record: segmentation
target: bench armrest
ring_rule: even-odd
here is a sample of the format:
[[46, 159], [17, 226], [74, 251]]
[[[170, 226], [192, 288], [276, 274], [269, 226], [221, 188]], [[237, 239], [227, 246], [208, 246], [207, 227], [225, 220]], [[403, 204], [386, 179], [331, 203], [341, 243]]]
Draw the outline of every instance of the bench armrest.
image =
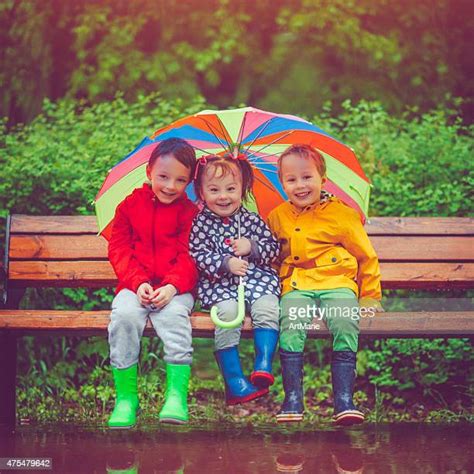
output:
[[7, 300], [7, 276], [6, 271], [3, 265], [1, 263], [0, 265], [0, 305], [5, 305]]

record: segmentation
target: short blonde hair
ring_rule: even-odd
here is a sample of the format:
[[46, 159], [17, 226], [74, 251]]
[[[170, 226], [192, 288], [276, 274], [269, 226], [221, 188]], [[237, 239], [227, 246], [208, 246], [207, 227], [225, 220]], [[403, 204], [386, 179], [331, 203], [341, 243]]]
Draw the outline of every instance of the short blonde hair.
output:
[[321, 177], [326, 177], [326, 165], [325, 160], [321, 153], [314, 148], [313, 146], [305, 144], [293, 144], [283, 152], [278, 159], [278, 175], [281, 181], [281, 165], [283, 158], [291, 154], [295, 154], [308, 159], [312, 159], [315, 164], [318, 171]]

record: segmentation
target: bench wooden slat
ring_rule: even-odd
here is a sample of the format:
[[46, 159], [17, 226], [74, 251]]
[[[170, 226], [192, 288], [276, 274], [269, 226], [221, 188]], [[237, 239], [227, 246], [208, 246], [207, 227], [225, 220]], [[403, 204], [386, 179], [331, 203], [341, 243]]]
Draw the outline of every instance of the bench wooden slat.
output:
[[[370, 235], [474, 235], [474, 218], [464, 217], [372, 217], [366, 225], [366, 230]], [[86, 233], [97, 234], [97, 225], [95, 216], [33, 216], [16, 214], [12, 216], [11, 233], [24, 233], [43, 234], [53, 233], [67, 234]]]
[[370, 239], [381, 262], [384, 261], [448, 261], [452, 262], [461, 261], [474, 261], [474, 254], [473, 250], [474, 242], [474, 238], [467, 236], [452, 236], [448, 237], [434, 236], [377, 236], [373, 235]]
[[97, 234], [97, 221], [95, 216], [84, 216], [80, 215], [70, 216], [37, 216], [14, 214], [12, 217], [10, 230], [12, 234], [17, 233], [44, 234], [81, 234], [86, 233]]
[[381, 262], [382, 286], [383, 289], [433, 289], [474, 288], [474, 263], [411, 263], [412, 262], [401, 263]]
[[369, 235], [464, 235], [474, 235], [474, 218], [466, 217], [375, 217], [370, 219], [365, 227]]
[[107, 259], [107, 242], [101, 237], [85, 234], [78, 236], [73, 236], [43, 235], [39, 236], [25, 235], [12, 235], [10, 241], [10, 259], [20, 259], [43, 260], [49, 259], [60, 260]]
[[[361, 335], [389, 337], [411, 337], [444, 336], [468, 337], [474, 335], [474, 318], [472, 312], [423, 312], [409, 313], [388, 313], [378, 314], [371, 318], [363, 318], [360, 323]], [[23, 331], [33, 330], [65, 332], [95, 335], [105, 335], [109, 319], [110, 311], [66, 311], [44, 310], [0, 310], [0, 329]], [[191, 318], [192, 327], [194, 336], [213, 336], [214, 327], [207, 313], [195, 313]], [[320, 329], [314, 329], [309, 332], [310, 337], [329, 337], [329, 332], [322, 323]], [[251, 333], [251, 322], [247, 316], [244, 324], [243, 333]], [[149, 322], [145, 335], [155, 335]]]
[[11, 261], [9, 265], [9, 284], [13, 287], [43, 287], [47, 286], [56, 287], [88, 287], [115, 286], [117, 282], [115, 274], [109, 262], [105, 260], [99, 261]]
[[[411, 236], [372, 236], [371, 239], [380, 261], [474, 261], [474, 238], [463, 236], [448, 237], [430, 236], [417, 237]], [[101, 237], [89, 234], [72, 236], [61, 235], [11, 235], [9, 259], [54, 260], [68, 260], [107, 259], [107, 242]]]
[[[9, 269], [10, 285], [17, 287], [40, 287], [44, 286], [59, 287], [75, 287], [86, 286], [90, 287], [113, 286], [117, 283], [115, 275], [108, 261], [11, 261]], [[408, 263], [381, 262], [382, 284], [384, 289], [403, 288], [443, 288], [448, 282], [450, 288], [474, 288], [474, 263]]]

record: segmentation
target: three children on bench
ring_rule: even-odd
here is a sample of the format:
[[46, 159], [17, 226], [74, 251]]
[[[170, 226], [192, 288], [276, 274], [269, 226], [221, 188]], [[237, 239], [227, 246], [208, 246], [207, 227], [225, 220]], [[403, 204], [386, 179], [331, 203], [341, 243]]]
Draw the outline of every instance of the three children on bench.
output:
[[[278, 159], [278, 175], [289, 200], [273, 210], [268, 217], [268, 226], [258, 215], [241, 206], [252, 190], [253, 174], [251, 166], [244, 154], [210, 155], [196, 160], [194, 149], [184, 140], [172, 138], [160, 142], [152, 153], [146, 171], [149, 182], [137, 189], [118, 206], [109, 243], [109, 258], [120, 282], [113, 302], [109, 332], [110, 356], [116, 391], [116, 404], [107, 424], [112, 428], [128, 428], [135, 425], [138, 406], [137, 371], [141, 337], [148, 317], [163, 342], [166, 366], [166, 399], [159, 415], [159, 421], [178, 424], [188, 422], [187, 396], [193, 350], [190, 317], [194, 303], [194, 287], [204, 309], [216, 305], [220, 320], [232, 320], [236, 316], [239, 278], [245, 277], [245, 302], [252, 321], [255, 352], [254, 368], [249, 379], [243, 374], [238, 351], [240, 328], [215, 330], [215, 356], [225, 383], [225, 398], [228, 405], [247, 402], [267, 394], [274, 381], [272, 362], [278, 339], [285, 399], [276, 419], [280, 422], [303, 420], [303, 354], [306, 336], [315, 313], [307, 310], [315, 305], [333, 337], [333, 349], [331, 366], [335, 424], [348, 425], [364, 422], [364, 415], [352, 403], [359, 329], [359, 308], [366, 307], [382, 312], [379, 262], [357, 212], [321, 188], [327, 178], [324, 157], [309, 145], [292, 145]], [[203, 206], [200, 211], [186, 196], [185, 189], [193, 178], [196, 194]]]

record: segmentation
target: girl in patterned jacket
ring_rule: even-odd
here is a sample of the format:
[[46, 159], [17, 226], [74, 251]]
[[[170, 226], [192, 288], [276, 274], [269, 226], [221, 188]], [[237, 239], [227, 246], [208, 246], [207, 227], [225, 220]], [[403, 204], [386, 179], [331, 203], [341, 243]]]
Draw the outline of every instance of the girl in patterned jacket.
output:
[[256, 357], [250, 381], [243, 375], [238, 350], [241, 328], [229, 329], [215, 328], [215, 356], [225, 382], [227, 405], [233, 405], [249, 401], [268, 393], [268, 387], [275, 381], [272, 372], [272, 361], [278, 338], [279, 301], [280, 287], [278, 275], [270, 265], [279, 255], [279, 245], [262, 219], [256, 214], [244, 208], [242, 203], [248, 196], [253, 184], [253, 172], [250, 164], [244, 154], [236, 156], [229, 154], [223, 156], [209, 155], [198, 160], [194, 185], [197, 197], [203, 202], [204, 207], [194, 220], [190, 236], [190, 253], [195, 260], [199, 271], [198, 295], [204, 308], [217, 307], [219, 319], [223, 321], [233, 320], [237, 312], [237, 290], [240, 277], [244, 277], [246, 307], [251, 313]]

